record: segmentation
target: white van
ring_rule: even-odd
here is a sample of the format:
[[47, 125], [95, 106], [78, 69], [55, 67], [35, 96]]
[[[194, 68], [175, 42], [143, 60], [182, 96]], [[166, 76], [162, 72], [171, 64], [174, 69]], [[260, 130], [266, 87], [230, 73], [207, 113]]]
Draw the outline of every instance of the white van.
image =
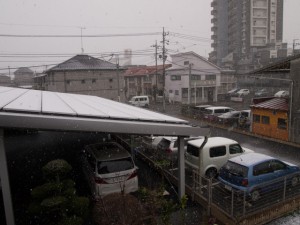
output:
[[129, 102], [132, 105], [140, 107], [146, 107], [148, 108], [150, 103], [149, 98], [148, 96], [133, 96]]
[[234, 109], [229, 107], [221, 106], [212, 106], [204, 109], [203, 113], [203, 117], [204, 119], [209, 121], [210, 122], [216, 122], [219, 116], [225, 113], [229, 112], [234, 111]]
[[84, 175], [87, 180], [91, 190], [93, 198], [96, 200], [106, 195], [113, 193], [122, 192], [127, 193], [134, 192], [138, 190], [138, 182], [137, 169], [131, 156], [122, 146], [117, 143], [113, 142], [102, 142], [104, 143], [99, 143], [87, 145], [83, 151], [82, 160], [83, 171]]
[[200, 176], [205, 176], [209, 178], [212, 178], [216, 176], [221, 166], [222, 166], [226, 163], [228, 159], [242, 154], [253, 152], [252, 150], [246, 148], [242, 148], [239, 143], [234, 140], [222, 137], [208, 137], [208, 138], [189, 141], [187, 145], [187, 150], [185, 154], [185, 165], [188, 170], [193, 170], [200, 171]]

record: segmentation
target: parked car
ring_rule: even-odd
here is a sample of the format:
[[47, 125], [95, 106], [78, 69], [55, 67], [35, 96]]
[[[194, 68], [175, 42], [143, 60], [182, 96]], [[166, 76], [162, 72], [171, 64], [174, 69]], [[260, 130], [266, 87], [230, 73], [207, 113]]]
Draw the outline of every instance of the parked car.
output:
[[235, 88], [230, 90], [227, 92], [227, 95], [233, 95], [233, 94], [238, 92], [240, 89], [239, 88]]
[[202, 119], [204, 115], [205, 109], [212, 106], [213, 105], [197, 105], [199, 106], [195, 106], [193, 109], [194, 116], [197, 118]]
[[188, 141], [186, 155], [185, 163], [187, 170], [194, 170], [199, 171], [201, 176], [205, 176], [209, 178], [212, 178], [217, 176], [219, 170], [228, 159], [236, 156], [248, 153], [253, 152], [252, 150], [246, 148], [242, 148], [239, 143], [234, 140], [222, 137], [207, 137], [204, 139], [200, 139]]
[[146, 107], [148, 108], [150, 104], [149, 97], [147, 96], [133, 96], [129, 102], [131, 105], [141, 107]]
[[229, 107], [219, 106], [215, 106], [211, 107], [205, 108], [204, 113], [203, 119], [204, 119], [210, 122], [216, 122], [218, 118], [218, 116], [231, 111], [234, 111], [234, 109]]
[[289, 95], [289, 91], [280, 90], [282, 91], [277, 91], [279, 92], [275, 93], [274, 97], [288, 97]]
[[266, 89], [261, 89], [257, 91], [256, 91], [254, 95], [256, 97], [263, 97], [268, 96], [269, 93], [268, 92]]
[[[178, 158], [178, 138], [176, 137], [172, 137], [164, 136], [155, 138], [160, 140], [157, 143], [157, 152], [164, 158], [172, 161], [176, 161]], [[200, 137], [192, 137], [184, 138], [184, 145], [186, 150], [186, 145], [189, 140], [201, 139], [201, 137], [203, 140], [203, 137], [198, 136]]]
[[250, 93], [249, 89], [241, 89], [237, 92], [235, 93], [240, 97], [248, 95]]
[[239, 127], [244, 128], [249, 128], [251, 124], [251, 110], [241, 110], [240, 115], [238, 122]]
[[[231, 190], [236, 190], [245, 191], [249, 200], [254, 202], [258, 200], [262, 195], [277, 188], [279, 188], [277, 184], [274, 183], [270, 184], [270, 182], [275, 180], [281, 177], [292, 175], [287, 181], [287, 185], [296, 186], [299, 182], [299, 175], [300, 170], [298, 166], [288, 163], [267, 155], [256, 153], [251, 153], [243, 155], [229, 159], [225, 165], [221, 167], [218, 179], [223, 184], [226, 189]], [[268, 181], [269, 185], [266, 183]], [[283, 188], [283, 185], [280, 186]]]
[[122, 146], [117, 143], [113, 142], [104, 142], [102, 143], [98, 143], [85, 146], [82, 156], [82, 166], [84, 175], [90, 187], [93, 197], [97, 200], [102, 197], [109, 194], [123, 191], [126, 193], [134, 192], [138, 190], [138, 183], [137, 168], [131, 156]]
[[225, 113], [219, 116], [218, 117], [218, 123], [225, 125], [234, 126], [234, 127], [238, 127], [238, 122], [240, 117], [240, 113], [242, 112], [239, 111], [232, 111]]

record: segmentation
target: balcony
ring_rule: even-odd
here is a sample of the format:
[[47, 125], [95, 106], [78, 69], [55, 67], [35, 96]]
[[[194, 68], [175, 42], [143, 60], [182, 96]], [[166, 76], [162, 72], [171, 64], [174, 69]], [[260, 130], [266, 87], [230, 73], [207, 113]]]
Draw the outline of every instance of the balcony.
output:
[[196, 83], [196, 87], [205, 87], [216, 86], [216, 80], [197, 80], [195, 81], [191, 81], [192, 85], [195, 85]]

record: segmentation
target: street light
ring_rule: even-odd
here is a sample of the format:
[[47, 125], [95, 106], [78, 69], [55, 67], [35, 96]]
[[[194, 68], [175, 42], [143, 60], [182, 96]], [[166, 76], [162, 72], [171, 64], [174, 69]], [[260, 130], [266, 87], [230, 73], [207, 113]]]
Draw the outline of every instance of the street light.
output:
[[291, 140], [291, 135], [292, 131], [291, 127], [292, 117], [292, 105], [293, 95], [293, 91], [294, 81], [290, 79], [280, 78], [267, 77], [257, 76], [249, 76], [256, 79], [261, 79], [274, 80], [285, 81], [290, 82], [290, 93], [289, 110], [289, 119], [288, 123], [289, 122], [288, 126], [289, 126], [288, 134], [289, 136], [289, 140]]

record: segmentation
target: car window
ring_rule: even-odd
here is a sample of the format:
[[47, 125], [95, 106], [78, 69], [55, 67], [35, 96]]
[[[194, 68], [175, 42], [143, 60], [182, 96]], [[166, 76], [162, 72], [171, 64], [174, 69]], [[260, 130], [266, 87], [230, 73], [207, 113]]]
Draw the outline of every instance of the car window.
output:
[[271, 166], [269, 161], [265, 162], [259, 164], [255, 166], [254, 166], [253, 170], [253, 174], [254, 176], [258, 176], [264, 174], [270, 173], [274, 171], [273, 170]]
[[213, 114], [213, 110], [209, 109], [205, 109], [204, 112], [206, 114]]
[[164, 138], [159, 142], [158, 147], [158, 148], [165, 149], [169, 147], [171, 143], [171, 141]]
[[234, 154], [243, 153], [243, 150], [239, 144], [232, 144], [234, 145], [230, 145], [229, 148], [229, 152], [230, 154]]
[[217, 146], [219, 147], [214, 147], [210, 148], [210, 156], [211, 158], [218, 157], [226, 155], [226, 146]]
[[279, 161], [275, 160], [271, 162], [271, 167], [273, 171], [283, 170], [286, 169], [286, 164], [283, 163]]
[[196, 157], [199, 157], [199, 148], [189, 144], [187, 146], [187, 152], [192, 155]]
[[118, 160], [103, 161], [99, 161], [97, 165], [98, 170], [98, 174], [105, 174], [119, 172], [135, 168], [132, 160], [131, 157], [127, 157], [129, 158], [117, 159]]
[[228, 161], [224, 166], [223, 168], [229, 172], [229, 173], [234, 175], [236, 176], [243, 177], [247, 177], [248, 173], [248, 167], [240, 165], [241, 164], [234, 163], [230, 161]]

